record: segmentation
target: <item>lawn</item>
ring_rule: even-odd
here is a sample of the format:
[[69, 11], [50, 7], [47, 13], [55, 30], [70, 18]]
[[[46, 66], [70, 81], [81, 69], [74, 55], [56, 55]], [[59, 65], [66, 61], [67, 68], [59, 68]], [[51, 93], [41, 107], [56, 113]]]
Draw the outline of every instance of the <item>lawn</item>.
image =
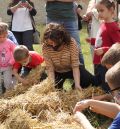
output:
[[[85, 41], [85, 39], [88, 35], [87, 34], [86, 27], [84, 24], [83, 28], [80, 33], [80, 38], [81, 42], [82, 52], [84, 57], [85, 65], [86, 69], [88, 69], [92, 74], [93, 72], [92, 58], [91, 55], [90, 48], [89, 44]], [[44, 25], [39, 25], [38, 27], [38, 31], [39, 29], [41, 34], [41, 38], [42, 40], [42, 36], [44, 31]], [[40, 53], [41, 53], [41, 45], [34, 45], [34, 49]]]

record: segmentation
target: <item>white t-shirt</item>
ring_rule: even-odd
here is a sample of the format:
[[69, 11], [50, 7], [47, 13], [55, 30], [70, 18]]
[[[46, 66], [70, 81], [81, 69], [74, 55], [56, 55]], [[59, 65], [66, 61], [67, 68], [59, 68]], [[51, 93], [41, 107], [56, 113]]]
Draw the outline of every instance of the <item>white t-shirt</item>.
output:
[[12, 31], [23, 32], [23, 31], [32, 30], [33, 29], [30, 16], [29, 11], [27, 8], [23, 7], [24, 8], [18, 8], [15, 12], [13, 16], [12, 25]]

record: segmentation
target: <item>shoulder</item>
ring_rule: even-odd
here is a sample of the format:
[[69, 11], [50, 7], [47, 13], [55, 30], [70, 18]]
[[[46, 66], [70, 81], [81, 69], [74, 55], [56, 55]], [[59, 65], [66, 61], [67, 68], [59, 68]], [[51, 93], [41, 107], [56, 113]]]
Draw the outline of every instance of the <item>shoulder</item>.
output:
[[114, 32], [112, 31], [120, 30], [120, 29], [117, 22], [114, 22], [106, 24], [108, 30]]
[[38, 52], [34, 51], [29, 51], [29, 53], [32, 59], [36, 61], [40, 60], [43, 61], [45, 60], [43, 58]]

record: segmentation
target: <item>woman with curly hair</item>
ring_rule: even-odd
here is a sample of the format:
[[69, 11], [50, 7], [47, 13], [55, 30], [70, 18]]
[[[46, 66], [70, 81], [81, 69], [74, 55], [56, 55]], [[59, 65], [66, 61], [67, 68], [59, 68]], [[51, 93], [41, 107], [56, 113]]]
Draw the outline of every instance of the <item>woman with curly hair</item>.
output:
[[59, 84], [55, 86], [57, 87], [55, 88], [63, 88], [63, 84], [66, 78], [67, 79], [73, 79], [75, 83], [75, 88], [82, 90], [82, 88], [86, 88], [87, 87], [91, 84], [93, 85], [97, 85], [95, 81], [95, 80], [94, 76], [89, 73], [80, 62], [79, 59], [79, 50], [76, 41], [72, 38], [70, 36], [63, 26], [59, 24], [55, 23], [49, 23], [46, 27], [43, 37], [43, 45], [42, 49], [44, 60], [45, 58], [46, 67], [48, 75], [49, 78], [54, 80], [55, 84]]
[[29, 50], [33, 50], [33, 45], [32, 47], [33, 41], [33, 36], [34, 28], [32, 24], [33, 18], [36, 14], [37, 13], [35, 8], [34, 7], [34, 3], [29, 0], [12, 0], [11, 3], [10, 2], [8, 6], [7, 13], [8, 15], [12, 15], [11, 26], [11, 30], [15, 36], [17, 40], [20, 45], [26, 45]]

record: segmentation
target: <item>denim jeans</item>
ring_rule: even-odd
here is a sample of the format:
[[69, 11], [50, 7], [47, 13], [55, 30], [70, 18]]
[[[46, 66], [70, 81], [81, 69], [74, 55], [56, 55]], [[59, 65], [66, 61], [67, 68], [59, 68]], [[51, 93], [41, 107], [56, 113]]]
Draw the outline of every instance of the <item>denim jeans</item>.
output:
[[53, 19], [55, 20], [48, 18], [47, 19], [47, 24], [52, 22], [64, 25], [65, 29], [68, 31], [72, 38], [73, 37], [75, 39], [80, 50], [80, 61], [83, 65], [84, 63], [83, 54], [82, 53], [80, 41], [79, 33], [78, 29], [78, 25], [77, 20], [75, 21], [70, 21], [62, 19], [63, 20], [57, 20]]

